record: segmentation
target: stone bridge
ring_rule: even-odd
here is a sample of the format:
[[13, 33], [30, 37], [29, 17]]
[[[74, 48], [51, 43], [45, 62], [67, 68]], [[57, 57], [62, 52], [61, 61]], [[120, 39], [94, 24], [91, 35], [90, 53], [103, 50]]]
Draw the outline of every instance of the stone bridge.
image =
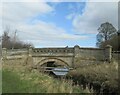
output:
[[109, 61], [110, 63], [111, 59], [111, 54], [112, 50], [111, 46], [105, 46], [107, 47], [103, 49], [97, 48], [82, 48], [77, 45], [73, 47], [57, 48], [34, 48], [30, 47], [29, 49], [21, 50], [9, 50], [3, 49], [2, 54], [3, 58], [12, 59], [12, 58], [14, 59], [15, 58], [24, 57], [24, 55], [28, 55], [32, 57], [33, 63], [33, 64], [39, 66], [37, 67], [42, 66], [48, 66], [46, 67], [53, 66], [62, 66], [73, 67], [71, 68], [76, 67], [83, 63], [90, 63], [90, 61]]
[[[40, 66], [45, 65], [50, 66], [49, 64], [53, 65], [53, 63], [57, 65], [73, 67], [74, 63], [74, 59], [75, 53], [74, 52], [74, 48], [40, 48], [42, 49], [39, 48], [37, 49], [32, 49], [28, 52], [31, 52], [28, 54], [32, 55], [34, 63], [37, 64], [42, 65]], [[49, 63], [48, 65], [47, 63], [48, 63]]]

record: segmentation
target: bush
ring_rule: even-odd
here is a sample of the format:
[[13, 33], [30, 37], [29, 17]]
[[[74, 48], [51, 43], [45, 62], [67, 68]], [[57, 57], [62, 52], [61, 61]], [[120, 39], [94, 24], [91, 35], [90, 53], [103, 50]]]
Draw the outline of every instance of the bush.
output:
[[72, 78], [75, 83], [79, 83], [79, 85], [83, 85], [83, 89], [85, 89], [87, 86], [89, 89], [93, 89], [95, 93], [112, 93], [117, 94], [118, 92], [118, 70], [117, 66], [118, 68], [118, 64], [117, 62], [113, 62], [113, 63], [95, 64], [93, 64], [86, 66], [78, 68], [75, 70], [69, 71], [71, 72], [67, 75], [69, 76], [67, 77], [72, 76]]

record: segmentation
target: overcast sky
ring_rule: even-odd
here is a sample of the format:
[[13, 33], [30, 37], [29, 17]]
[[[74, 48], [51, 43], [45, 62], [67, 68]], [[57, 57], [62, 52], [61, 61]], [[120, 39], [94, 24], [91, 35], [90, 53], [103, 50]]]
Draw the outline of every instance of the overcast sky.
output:
[[[0, 11], [0, 20], [2, 20], [1, 26], [0, 29], [0, 35], [2, 35], [2, 30], [4, 30], [6, 26], [8, 26], [13, 30], [17, 29], [17, 35], [22, 41], [29, 42], [33, 43], [35, 47], [59, 47], [64, 46], [62, 47], [69, 46], [79, 45], [82, 47], [95, 47], [97, 30], [101, 23], [108, 22], [112, 23], [115, 28], [118, 29], [118, 3], [116, 2], [90, 2], [83, 0], [81, 1], [83, 2], [56, 2], [61, 0], [54, 0], [55, 2], [38, 2], [41, 0], [21, 0], [21, 2], [17, 2], [14, 0], [10, 1], [6, 0], [4, 0], [0, 6], [2, 11]], [[114, 1], [118, 1], [116, 0], [111, 0]], [[82, 0], [77, 0], [80, 1]]]

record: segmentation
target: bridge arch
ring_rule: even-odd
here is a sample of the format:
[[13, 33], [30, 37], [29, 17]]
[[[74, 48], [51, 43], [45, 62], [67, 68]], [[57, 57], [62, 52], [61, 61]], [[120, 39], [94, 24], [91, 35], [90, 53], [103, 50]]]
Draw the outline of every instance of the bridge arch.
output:
[[44, 59], [39, 62], [38, 63], [37, 65], [38, 67], [43, 66], [46, 64], [50, 64], [50, 62], [53, 62], [56, 66], [60, 66], [58, 65], [69, 67], [68, 63], [60, 59], [56, 58], [46, 58]]

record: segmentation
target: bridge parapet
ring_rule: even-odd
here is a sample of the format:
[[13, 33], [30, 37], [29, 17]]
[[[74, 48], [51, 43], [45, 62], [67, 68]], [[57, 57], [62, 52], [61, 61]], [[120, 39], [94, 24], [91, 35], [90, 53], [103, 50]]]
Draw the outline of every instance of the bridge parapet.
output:
[[74, 51], [74, 49], [72, 48], [34, 48], [33, 51], [35, 53], [50, 53], [48, 52], [57, 53], [73, 53]]
[[33, 48], [32, 53], [33, 54], [68, 54], [68, 55], [72, 53], [73, 54], [74, 53], [74, 49], [72, 48]]

